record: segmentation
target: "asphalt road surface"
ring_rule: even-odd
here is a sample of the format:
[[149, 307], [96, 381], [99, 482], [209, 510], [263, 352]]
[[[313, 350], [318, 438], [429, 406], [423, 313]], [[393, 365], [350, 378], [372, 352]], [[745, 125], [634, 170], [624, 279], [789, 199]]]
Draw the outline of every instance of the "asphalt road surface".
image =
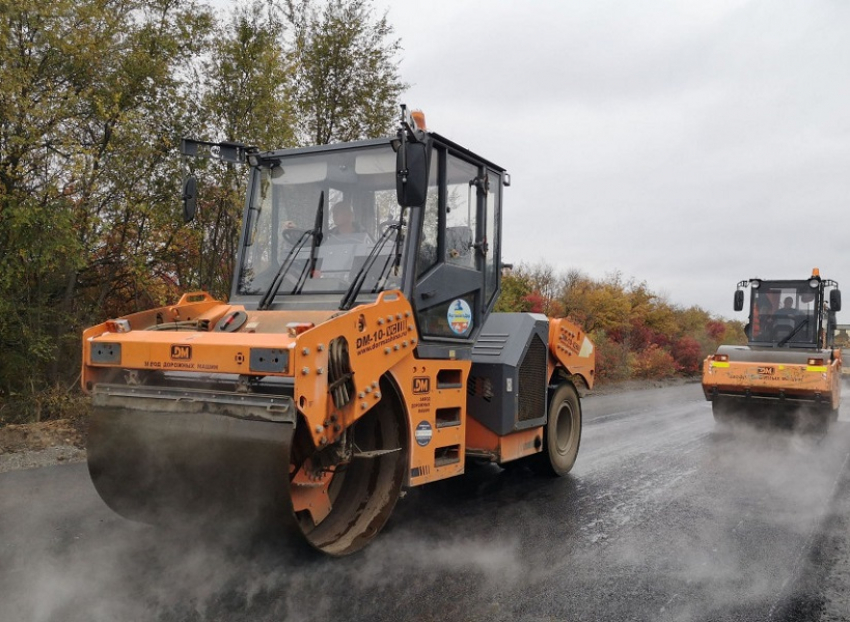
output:
[[844, 414], [825, 437], [745, 428], [719, 433], [697, 383], [683, 386], [590, 397], [584, 401], [584, 434], [577, 464], [567, 479], [541, 479], [524, 469], [503, 470], [491, 465], [469, 465], [466, 475], [410, 491], [399, 503], [385, 531], [362, 553], [343, 559], [324, 558], [265, 542], [246, 546], [221, 533], [193, 528], [171, 532], [125, 521], [110, 512], [96, 496], [83, 463], [0, 474], [0, 621], [216, 620], [227, 621], [387, 620], [457, 621], [632, 620], [850, 620], [850, 613], [823, 593], [848, 560], [834, 558], [841, 545], [827, 533], [839, 502], [850, 490], [850, 416]]

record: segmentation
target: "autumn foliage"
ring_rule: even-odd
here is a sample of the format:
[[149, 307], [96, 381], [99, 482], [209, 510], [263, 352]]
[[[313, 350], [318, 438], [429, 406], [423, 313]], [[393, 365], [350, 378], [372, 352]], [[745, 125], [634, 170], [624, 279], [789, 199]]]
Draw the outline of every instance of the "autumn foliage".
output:
[[592, 279], [573, 269], [560, 275], [549, 265], [521, 266], [503, 277], [501, 297], [497, 305], [498, 311], [521, 311], [543, 313], [553, 317], [568, 316], [588, 333], [596, 345], [597, 377], [600, 382], [634, 379], [658, 379], [699, 374], [703, 358], [723, 343], [744, 343], [743, 327], [740, 322], [713, 317], [706, 311], [696, 306], [685, 308], [677, 307], [651, 291], [646, 283], [626, 280], [618, 273], [601, 280]]

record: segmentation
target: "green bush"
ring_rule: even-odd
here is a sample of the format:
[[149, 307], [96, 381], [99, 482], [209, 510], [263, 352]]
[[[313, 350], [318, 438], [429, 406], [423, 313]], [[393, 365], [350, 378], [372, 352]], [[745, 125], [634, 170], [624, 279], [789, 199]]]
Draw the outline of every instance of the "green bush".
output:
[[19, 424], [61, 419], [78, 419], [88, 415], [90, 408], [90, 399], [77, 390], [69, 391], [60, 387], [55, 387], [22, 396], [11, 396], [0, 401], [0, 426], [11, 424]]

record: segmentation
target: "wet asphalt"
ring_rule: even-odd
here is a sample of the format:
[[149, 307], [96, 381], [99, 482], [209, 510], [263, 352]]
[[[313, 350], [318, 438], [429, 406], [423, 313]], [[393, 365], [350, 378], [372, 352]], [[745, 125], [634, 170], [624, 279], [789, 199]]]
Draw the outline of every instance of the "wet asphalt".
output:
[[[122, 520], [105, 508], [90, 484], [85, 464], [67, 465], [0, 474], [0, 620], [61, 621], [154, 620], [158, 621], [351, 620], [493, 621], [596, 620], [814, 620], [845, 619], [822, 602], [812, 570], [842, 475], [850, 469], [850, 415], [844, 414], [826, 435], [794, 433], [785, 429], [717, 428], [697, 383], [682, 386], [587, 397], [584, 401], [584, 430], [578, 461], [570, 477], [543, 479], [523, 468], [501, 469], [493, 465], [469, 464], [466, 475], [412, 490], [400, 501], [386, 528], [366, 550], [345, 559], [329, 559], [277, 541], [243, 542], [210, 527], [167, 531]], [[802, 609], [793, 603], [816, 603]]]

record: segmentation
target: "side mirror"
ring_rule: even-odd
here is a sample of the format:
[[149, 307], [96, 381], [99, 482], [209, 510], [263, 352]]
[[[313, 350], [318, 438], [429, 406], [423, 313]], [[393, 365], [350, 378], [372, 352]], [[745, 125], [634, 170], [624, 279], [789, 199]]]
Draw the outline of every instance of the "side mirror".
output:
[[419, 142], [405, 142], [401, 143], [397, 152], [397, 199], [400, 206], [405, 207], [421, 206], [425, 203], [428, 183], [427, 151], [425, 143]]
[[193, 175], [189, 175], [184, 179], [182, 196], [183, 206], [183, 214], [184, 222], [188, 223], [194, 220], [197, 206], [197, 180]]
[[833, 312], [837, 312], [841, 310], [841, 294], [840, 290], [834, 289], [830, 291], [830, 310]]
[[736, 290], [734, 296], [734, 311], [740, 311], [743, 309], [744, 299], [744, 294], [743, 290]]

